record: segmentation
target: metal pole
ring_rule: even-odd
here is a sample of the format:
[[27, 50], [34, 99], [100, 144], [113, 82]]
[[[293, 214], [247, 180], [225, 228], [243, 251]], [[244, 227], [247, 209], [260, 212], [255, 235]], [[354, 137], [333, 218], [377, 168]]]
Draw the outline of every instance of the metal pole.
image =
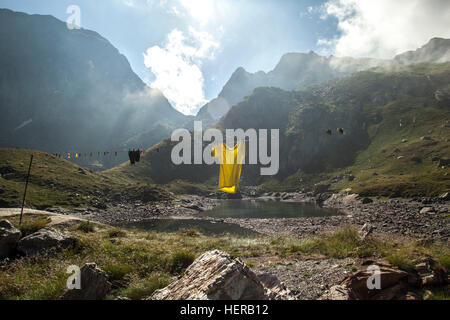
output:
[[22, 224], [22, 221], [24, 205], [26, 196], [27, 188], [29, 180], [30, 172], [32, 164], [33, 158], [33, 154], [31, 154], [29, 167], [27, 176], [26, 181], [25, 187], [22, 204], [20, 217], [20, 221], [19, 226], [23, 225]]

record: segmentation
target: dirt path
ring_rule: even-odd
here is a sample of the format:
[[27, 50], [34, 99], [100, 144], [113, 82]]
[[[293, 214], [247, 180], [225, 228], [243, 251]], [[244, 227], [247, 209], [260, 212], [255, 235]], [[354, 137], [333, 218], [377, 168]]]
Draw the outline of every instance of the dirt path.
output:
[[[52, 226], [67, 226], [83, 221], [87, 220], [77, 217], [68, 215], [64, 215], [47, 211], [30, 209], [24, 209], [24, 214], [25, 220], [27, 215], [39, 215], [48, 216], [52, 221], [47, 225]], [[1, 219], [20, 215], [21, 209], [19, 208], [10, 208], [4, 209], [0, 208], [0, 217]]]

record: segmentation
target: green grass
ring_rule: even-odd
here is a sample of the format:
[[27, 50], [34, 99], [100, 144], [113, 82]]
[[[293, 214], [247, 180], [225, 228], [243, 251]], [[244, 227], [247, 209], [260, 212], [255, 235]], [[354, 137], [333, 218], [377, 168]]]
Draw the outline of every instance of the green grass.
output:
[[352, 226], [345, 226], [335, 232], [310, 238], [298, 239], [289, 236], [267, 237], [237, 238], [230, 236], [211, 237], [200, 234], [193, 236], [187, 236], [183, 233], [160, 233], [118, 229], [125, 234], [122, 238], [111, 239], [110, 234], [117, 229], [106, 227], [98, 227], [95, 232], [86, 233], [75, 226], [70, 229], [80, 240], [77, 248], [62, 251], [56, 254], [20, 258], [0, 267], [0, 299], [57, 299], [64, 289], [67, 277], [66, 268], [71, 265], [81, 266], [89, 262], [94, 262], [106, 272], [113, 285], [110, 297], [123, 296], [133, 299], [140, 299], [148, 296], [155, 290], [166, 286], [174, 276], [182, 275], [187, 267], [199, 256], [206, 251], [216, 249], [228, 252], [232, 257], [251, 258], [251, 262], [247, 261], [248, 266], [255, 267], [259, 258], [278, 256], [284, 258], [301, 259], [302, 256], [339, 258], [352, 257], [365, 257], [385, 259], [402, 268], [409, 267], [409, 262], [424, 257], [431, 257], [445, 268], [450, 268], [450, 248], [444, 243], [425, 244], [398, 239], [391, 240], [369, 237], [362, 241], [357, 237], [357, 229]]
[[167, 275], [163, 274], [163, 275], [156, 274], [146, 279], [135, 279], [130, 283], [128, 287], [121, 291], [121, 295], [133, 300], [140, 300], [144, 298], [149, 297], [155, 290], [163, 288], [170, 284], [171, 280]]
[[195, 259], [195, 254], [184, 250], [180, 250], [173, 253], [169, 261], [169, 268], [171, 273], [174, 274], [178, 274], [180, 273], [190, 265]]
[[20, 215], [5, 218], [9, 221], [17, 228], [22, 232], [22, 237], [29, 235], [41, 229], [46, 227], [51, 221], [51, 220], [48, 216], [42, 215], [28, 214], [24, 214], [22, 220], [22, 224], [20, 227]]
[[77, 230], [81, 231], [85, 233], [95, 232], [95, 228], [92, 222], [86, 221], [81, 223], [77, 226]]
[[216, 184], [208, 183], [195, 183], [187, 181], [181, 180], [176, 180], [166, 185], [166, 188], [171, 192], [178, 195], [187, 195], [192, 194], [205, 196], [217, 190]]
[[442, 300], [449, 301], [450, 299], [450, 292], [447, 290], [439, 290], [439, 291], [432, 292], [434, 293], [430, 296], [430, 300]]

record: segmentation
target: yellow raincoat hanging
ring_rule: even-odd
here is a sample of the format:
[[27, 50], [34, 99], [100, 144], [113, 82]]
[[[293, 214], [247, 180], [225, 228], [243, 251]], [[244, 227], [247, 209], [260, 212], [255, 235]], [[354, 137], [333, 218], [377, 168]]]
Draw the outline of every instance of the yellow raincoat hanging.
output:
[[242, 164], [244, 163], [246, 150], [245, 149], [245, 142], [241, 141], [232, 149], [228, 148], [226, 144], [221, 144], [217, 146], [212, 149], [212, 156], [218, 158], [220, 162], [219, 189], [224, 192], [233, 194], [238, 192], [239, 188], [239, 184], [242, 168]]

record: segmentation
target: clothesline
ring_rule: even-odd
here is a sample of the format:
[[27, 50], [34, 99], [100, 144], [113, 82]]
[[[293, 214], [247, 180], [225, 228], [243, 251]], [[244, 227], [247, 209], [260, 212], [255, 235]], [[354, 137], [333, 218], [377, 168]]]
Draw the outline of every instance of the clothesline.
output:
[[[107, 156], [111, 157], [112, 156], [116, 157], [120, 154], [124, 153], [124, 151], [127, 155], [130, 150], [120, 150], [116, 151], [88, 152], [56, 152], [49, 153], [56, 157], [60, 158], [73, 159], [83, 159], [97, 157], [103, 157]], [[146, 151], [138, 149], [139, 150], [133, 149], [133, 151], [139, 151], [140, 155], [144, 155]], [[36, 155], [39, 159], [39, 153], [41, 152], [37, 152]]]

